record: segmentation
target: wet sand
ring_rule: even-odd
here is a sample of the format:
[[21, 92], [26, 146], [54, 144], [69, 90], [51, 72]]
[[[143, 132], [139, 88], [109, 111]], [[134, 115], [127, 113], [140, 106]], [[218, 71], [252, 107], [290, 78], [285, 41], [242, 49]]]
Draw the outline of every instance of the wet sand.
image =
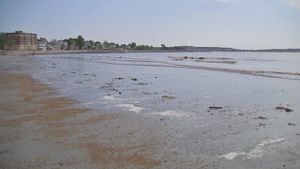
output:
[[[0, 108], [1, 122], [0, 120], [1, 134], [1, 144], [8, 147], [1, 146], [1, 161], [0, 168], [60, 168], [64, 166], [67, 168], [75, 168], [79, 166], [89, 165], [94, 167], [123, 168], [127, 166], [153, 167], [159, 165], [160, 161], [149, 158], [145, 155], [141, 155], [137, 152], [132, 154], [128, 152], [131, 148], [124, 146], [116, 147], [113, 145], [96, 142], [92, 135], [90, 135], [88, 130], [84, 130], [85, 127], [101, 121], [118, 117], [113, 114], [91, 115], [87, 115], [91, 110], [79, 107], [74, 100], [59, 96], [55, 91], [33, 79], [29, 75], [23, 74], [1, 72], [0, 76], [1, 86], [1, 92], [5, 92], [7, 99], [2, 95]], [[55, 151], [63, 151], [67, 154], [57, 161], [53, 162], [48, 159], [57, 153]], [[71, 151], [68, 155], [69, 148], [77, 149], [85, 155], [80, 158], [76, 157]], [[26, 144], [27, 141], [32, 141], [32, 145], [25, 148], [24, 152], [18, 151], [18, 144]], [[30, 151], [36, 151], [37, 147], [34, 144], [40, 145], [39, 149], [43, 149], [42, 154], [31, 154]], [[76, 116], [87, 116], [88, 118], [79, 118]], [[147, 148], [145, 146], [140, 148]]]
[[[47, 56], [0, 56], [0, 168], [14, 169], [19, 168], [84, 168], [88, 169], [105, 168], [170, 168], [174, 169], [189, 168], [223, 168], [228, 169], [253, 168], [284, 168], [295, 169], [300, 167], [300, 142], [299, 85], [298, 72], [286, 70], [246, 70], [228, 67], [217, 67], [218, 63], [213, 67], [198, 65], [203, 63], [172, 60], [167, 53], [158, 58], [133, 56], [106, 55], [69, 55]], [[264, 75], [267, 72], [275, 76]], [[253, 73], [242, 73], [248, 71]], [[240, 64], [239, 59], [236, 64]]]

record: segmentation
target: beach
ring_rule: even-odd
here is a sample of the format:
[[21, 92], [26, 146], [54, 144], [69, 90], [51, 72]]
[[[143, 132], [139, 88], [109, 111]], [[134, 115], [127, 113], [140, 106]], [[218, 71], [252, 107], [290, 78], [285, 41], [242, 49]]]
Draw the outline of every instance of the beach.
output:
[[0, 55], [0, 167], [5, 169], [26, 168], [84, 168], [88, 169], [105, 168], [165, 168], [180, 169], [184, 168], [197, 169], [223, 168], [228, 169], [282, 168], [295, 169], [300, 167], [300, 53], [252, 52], [237, 52], [145, 53], [93, 53], [42, 55]]

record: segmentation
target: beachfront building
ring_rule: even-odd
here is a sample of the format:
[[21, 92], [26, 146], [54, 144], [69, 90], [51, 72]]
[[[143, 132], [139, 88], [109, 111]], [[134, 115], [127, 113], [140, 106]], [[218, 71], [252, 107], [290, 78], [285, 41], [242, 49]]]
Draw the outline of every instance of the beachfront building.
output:
[[67, 50], [68, 46], [68, 43], [62, 40], [58, 40], [54, 39], [50, 41], [47, 46], [47, 50]]
[[5, 33], [4, 36], [6, 43], [4, 46], [4, 50], [37, 50], [38, 48], [37, 34], [33, 33], [25, 33], [21, 31], [15, 31], [17, 32], [9, 33]]
[[47, 48], [48, 42], [46, 38], [42, 38], [42, 36], [38, 41], [38, 50], [47, 50]]

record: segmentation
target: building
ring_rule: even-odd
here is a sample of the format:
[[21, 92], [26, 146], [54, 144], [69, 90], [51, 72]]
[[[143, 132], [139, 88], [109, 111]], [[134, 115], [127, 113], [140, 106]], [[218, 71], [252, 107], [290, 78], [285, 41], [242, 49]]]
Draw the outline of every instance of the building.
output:
[[17, 31], [13, 33], [5, 33], [4, 36], [6, 43], [4, 46], [4, 49], [7, 50], [37, 50], [38, 48], [37, 34], [31, 33], [25, 33], [21, 31]]
[[38, 50], [47, 50], [47, 48], [48, 42], [46, 38], [40, 38], [38, 41]]
[[47, 46], [47, 50], [66, 50], [68, 47], [68, 43], [62, 40], [58, 40], [54, 39], [50, 41]]
[[59, 39], [58, 43], [60, 47], [60, 50], [67, 50], [68, 46], [68, 43], [66, 41], [60, 40]]

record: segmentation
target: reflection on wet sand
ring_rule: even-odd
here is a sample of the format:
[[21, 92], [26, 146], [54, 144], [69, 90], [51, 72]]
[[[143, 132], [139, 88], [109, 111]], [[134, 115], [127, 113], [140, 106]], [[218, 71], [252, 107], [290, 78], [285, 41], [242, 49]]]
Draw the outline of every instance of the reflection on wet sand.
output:
[[[14, 167], [13, 159], [1, 160], [0, 168], [13, 168], [18, 167], [27, 168], [59, 166], [64, 166], [73, 167], [87, 163], [100, 167], [106, 166], [110, 168], [117, 168], [141, 166], [149, 168], [159, 165], [161, 161], [150, 159], [143, 151], [146, 149], [142, 147], [115, 147], [115, 146], [98, 142], [85, 128], [89, 126], [102, 121], [114, 119], [118, 116], [114, 114], [90, 114], [91, 110], [86, 108], [82, 108], [77, 105], [75, 101], [60, 96], [52, 89], [34, 80], [29, 76], [25, 74], [11, 73], [2, 73], [0, 75], [0, 89], [7, 97], [1, 98], [0, 111], [1, 143], [9, 145], [17, 145], [32, 139], [41, 143], [46, 142], [55, 142], [56, 146], [50, 147], [45, 143], [46, 154], [55, 152], [59, 147], [66, 152], [70, 151], [70, 148], [85, 152], [88, 156], [86, 162], [85, 157], [81, 158], [71, 153], [63, 157], [58, 163], [50, 164], [44, 162], [49, 160], [47, 155], [28, 155], [27, 159]], [[21, 155], [22, 151], [12, 151], [1, 146], [1, 158], [9, 153], [12, 158]], [[28, 151], [38, 151], [37, 147], [26, 147], [33, 150], [25, 150]], [[87, 118], [75, 118], [85, 113]], [[130, 152], [134, 149], [140, 152]], [[30, 135], [25, 135], [21, 133], [30, 133]]]

